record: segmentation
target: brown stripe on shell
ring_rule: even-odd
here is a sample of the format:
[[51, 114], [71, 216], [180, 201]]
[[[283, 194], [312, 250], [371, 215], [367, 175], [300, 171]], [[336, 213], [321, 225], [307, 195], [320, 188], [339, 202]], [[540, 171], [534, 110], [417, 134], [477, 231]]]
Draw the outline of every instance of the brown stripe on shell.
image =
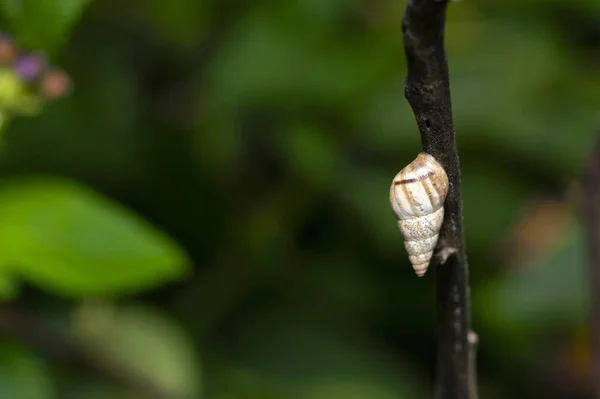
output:
[[441, 192], [443, 192], [447, 190], [447, 184], [443, 177], [443, 176], [438, 175], [434, 177], [436, 178], [430, 179], [431, 184], [435, 187], [436, 191]]
[[408, 204], [410, 204], [411, 208], [413, 207], [414, 203], [414, 202], [412, 199], [411, 194], [407, 189], [406, 185], [400, 185], [400, 190], [406, 201], [405, 203]]
[[424, 175], [420, 176], [417, 178], [413, 178], [405, 179], [398, 181], [394, 181], [395, 186], [396, 185], [402, 185], [417, 182], [422, 181], [430, 177], [435, 175], [435, 173], [431, 171]]
[[427, 197], [430, 203], [432, 208], [433, 208], [433, 200], [432, 193], [427, 182], [426, 182], [421, 183], [421, 184], [427, 195]]
[[[435, 177], [434, 179], [430, 179], [426, 180], [423, 184], [425, 184], [429, 187], [426, 188], [432, 190], [431, 194], [434, 194], [436, 198], [435, 197], [436, 204], [440, 201], [443, 194], [443, 193], [444, 192], [440, 191], [440, 187], [435, 184], [434, 185]], [[430, 197], [433, 202], [433, 199], [430, 195]]]

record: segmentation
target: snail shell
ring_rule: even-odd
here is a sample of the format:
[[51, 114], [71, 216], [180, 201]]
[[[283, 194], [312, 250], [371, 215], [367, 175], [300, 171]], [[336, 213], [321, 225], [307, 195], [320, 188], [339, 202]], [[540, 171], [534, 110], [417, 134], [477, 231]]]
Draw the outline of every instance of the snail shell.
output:
[[417, 158], [398, 173], [393, 180], [390, 190], [390, 202], [393, 209], [399, 218], [398, 225], [404, 239], [404, 244], [416, 274], [420, 277], [424, 275], [428, 267], [437, 243], [444, 216], [444, 204], [449, 186], [447, 174], [441, 165], [430, 154], [420, 153]]

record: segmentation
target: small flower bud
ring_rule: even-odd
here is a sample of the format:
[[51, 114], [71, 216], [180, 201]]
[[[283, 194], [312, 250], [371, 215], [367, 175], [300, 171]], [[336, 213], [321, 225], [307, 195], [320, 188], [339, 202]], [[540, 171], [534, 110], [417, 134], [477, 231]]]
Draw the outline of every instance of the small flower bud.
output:
[[31, 53], [20, 56], [15, 63], [15, 69], [17, 73], [24, 81], [28, 82], [36, 79], [40, 74], [46, 65], [46, 61], [44, 57], [40, 55]]
[[6, 35], [0, 33], [0, 64], [10, 64], [15, 58], [17, 54], [17, 49], [15, 45], [11, 39]]
[[47, 98], [53, 100], [65, 96], [70, 91], [71, 85], [71, 81], [67, 73], [61, 70], [52, 70], [45, 73], [42, 79], [41, 86], [41, 91], [43, 95]]

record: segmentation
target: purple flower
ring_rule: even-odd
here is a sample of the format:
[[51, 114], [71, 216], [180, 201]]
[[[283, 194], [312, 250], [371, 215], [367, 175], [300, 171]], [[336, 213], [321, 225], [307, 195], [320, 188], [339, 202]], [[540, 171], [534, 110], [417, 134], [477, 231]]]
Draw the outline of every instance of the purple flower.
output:
[[17, 73], [24, 81], [30, 81], [36, 79], [39, 75], [46, 65], [46, 61], [44, 57], [38, 54], [31, 53], [29, 54], [25, 54], [19, 57], [16, 61], [14, 66]]

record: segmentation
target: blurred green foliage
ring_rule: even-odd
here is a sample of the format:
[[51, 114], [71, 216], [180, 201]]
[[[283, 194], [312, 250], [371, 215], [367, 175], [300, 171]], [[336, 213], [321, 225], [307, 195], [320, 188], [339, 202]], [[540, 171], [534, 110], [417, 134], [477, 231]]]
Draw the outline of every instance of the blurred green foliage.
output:
[[2, 360], [0, 371], [0, 394], [4, 397], [43, 399], [55, 396], [55, 390], [53, 384], [48, 375], [48, 369], [37, 357], [24, 348], [14, 345], [3, 344], [0, 353]]
[[[0, 0], [0, 21], [19, 46], [44, 53], [69, 74], [75, 88], [69, 96], [12, 119], [5, 127], [0, 150], [0, 293], [4, 302], [25, 307], [46, 323], [78, 341], [101, 361], [135, 373], [180, 399], [412, 399], [432, 397], [435, 358], [434, 270], [418, 280], [411, 270], [386, 196], [392, 176], [418, 154], [420, 141], [413, 115], [403, 96], [404, 59], [401, 29], [403, 2], [388, 0], [197, 1], [193, 0]], [[577, 179], [596, 135], [600, 102], [600, 3], [594, 0], [509, 2], [471, 1], [450, 4], [446, 34], [455, 121], [462, 168], [466, 238], [472, 278], [473, 325], [480, 338], [478, 364], [482, 398], [589, 398], [588, 302], [583, 234], [575, 213], [579, 195]], [[3, 336], [0, 349], [0, 397], [19, 399], [140, 399], [144, 396]], [[0, 115], [27, 99], [15, 74], [6, 70], [0, 82]], [[41, 336], [39, 346], [53, 346]]]

